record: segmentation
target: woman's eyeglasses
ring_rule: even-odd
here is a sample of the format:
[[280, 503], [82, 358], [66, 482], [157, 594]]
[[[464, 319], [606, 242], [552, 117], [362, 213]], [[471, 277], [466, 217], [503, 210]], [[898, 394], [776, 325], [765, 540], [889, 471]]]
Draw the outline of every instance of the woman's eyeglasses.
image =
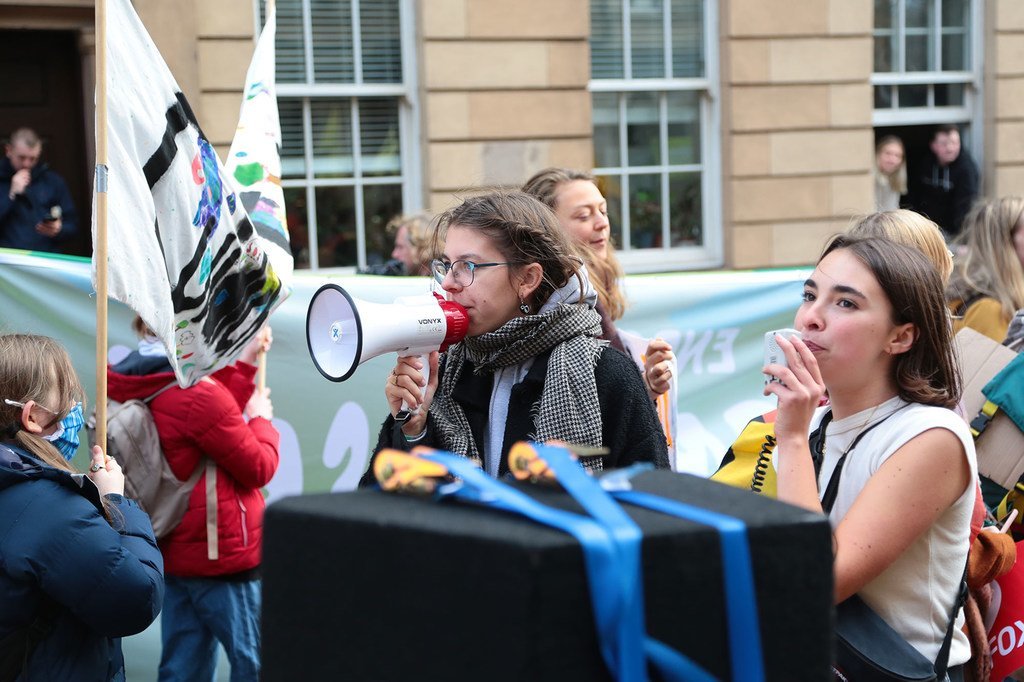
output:
[[480, 263], [464, 260], [448, 262], [436, 259], [431, 262], [431, 271], [438, 284], [442, 282], [446, 276], [450, 272], [456, 284], [465, 287], [473, 285], [476, 269], [507, 265], [516, 265], [516, 262], [502, 262]]

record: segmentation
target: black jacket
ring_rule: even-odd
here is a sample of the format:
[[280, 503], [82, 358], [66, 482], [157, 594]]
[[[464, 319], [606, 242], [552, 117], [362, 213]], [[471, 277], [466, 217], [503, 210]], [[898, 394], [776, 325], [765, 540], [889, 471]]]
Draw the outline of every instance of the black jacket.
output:
[[[656, 413], [635, 363], [628, 356], [613, 348], [604, 349], [595, 368], [599, 407], [602, 420], [602, 444], [611, 451], [603, 460], [604, 469], [624, 467], [636, 462], [651, 462], [658, 468], [669, 468], [666, 440]], [[508, 472], [507, 455], [511, 445], [526, 438], [535, 431], [533, 414], [541, 398], [550, 352], [538, 356], [522, 381], [512, 388], [503, 444], [499, 477]], [[474, 374], [472, 362], [467, 359], [454, 392], [455, 399], [464, 410], [478, 449], [482, 453], [493, 382], [493, 372]], [[382, 426], [374, 454], [385, 448], [408, 450], [413, 446], [406, 442], [399, 426], [390, 415]], [[441, 446], [428, 414], [426, 436], [412, 445]], [[371, 457], [370, 466], [362, 479], [361, 486], [374, 482]], [[444, 372], [443, 363], [439, 370], [439, 382]]]
[[[58, 245], [75, 235], [77, 231], [77, 220], [75, 208], [65, 181], [44, 163], [37, 164], [31, 171], [31, 182], [24, 192], [11, 200], [9, 196], [14, 170], [8, 158], [0, 158], [0, 247], [49, 252], [58, 251]], [[50, 238], [36, 232], [35, 225], [50, 215], [51, 207], [60, 205], [62, 228], [56, 237]]]
[[906, 206], [938, 223], [948, 241], [960, 233], [963, 220], [978, 194], [979, 184], [979, 173], [976, 165], [968, 152], [962, 149], [958, 157], [947, 167], [940, 166], [934, 156], [930, 155], [911, 172]]

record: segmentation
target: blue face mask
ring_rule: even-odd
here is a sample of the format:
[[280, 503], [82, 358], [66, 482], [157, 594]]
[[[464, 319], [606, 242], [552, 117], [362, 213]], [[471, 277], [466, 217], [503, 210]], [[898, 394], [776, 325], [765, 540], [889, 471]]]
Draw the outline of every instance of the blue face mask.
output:
[[62, 419], [53, 433], [42, 437], [53, 444], [67, 461], [71, 460], [77, 452], [79, 445], [79, 433], [85, 422], [82, 404], [78, 402], [75, 407]]

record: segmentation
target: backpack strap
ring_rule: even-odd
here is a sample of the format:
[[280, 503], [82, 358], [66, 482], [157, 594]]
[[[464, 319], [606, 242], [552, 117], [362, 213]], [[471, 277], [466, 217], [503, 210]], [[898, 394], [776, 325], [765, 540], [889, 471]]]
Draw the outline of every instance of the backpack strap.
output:
[[216, 486], [217, 480], [217, 467], [211, 458], [205, 458], [205, 466], [206, 476], [205, 480], [206, 508], [207, 551], [209, 560], [213, 561], [219, 559], [218, 532], [218, 515]]
[[171, 388], [178, 385], [177, 379], [159, 389], [155, 392], [149, 396], [142, 399], [143, 402], [148, 404], [150, 402], [158, 396], [166, 391]]

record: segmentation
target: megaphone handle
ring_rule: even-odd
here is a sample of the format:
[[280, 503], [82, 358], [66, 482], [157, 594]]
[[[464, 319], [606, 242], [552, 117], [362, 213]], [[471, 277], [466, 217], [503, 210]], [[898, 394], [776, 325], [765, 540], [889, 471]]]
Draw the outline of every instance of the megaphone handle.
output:
[[[409, 419], [412, 415], [417, 414], [419, 410], [418, 406], [410, 406], [403, 401], [402, 408], [395, 416], [395, 421], [399, 423], [403, 423]], [[428, 357], [424, 355], [419, 356], [423, 367], [421, 371], [426, 383], [422, 389], [422, 394], [424, 397], [430, 380], [430, 367]]]

